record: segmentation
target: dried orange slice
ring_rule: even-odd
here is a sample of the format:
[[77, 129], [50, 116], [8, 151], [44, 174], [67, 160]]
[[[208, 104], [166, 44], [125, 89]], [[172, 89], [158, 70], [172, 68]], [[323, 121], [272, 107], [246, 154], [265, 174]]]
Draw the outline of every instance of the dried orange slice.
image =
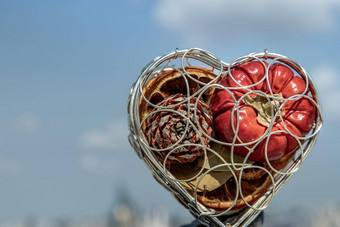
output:
[[[181, 73], [174, 69], [170, 70], [167, 70], [151, 79], [142, 89], [144, 95], [147, 100], [153, 104], [157, 104], [170, 96], [176, 94], [180, 94], [187, 95], [187, 87], [184, 79]], [[190, 95], [194, 94], [206, 84], [213, 80], [216, 76], [212, 70], [206, 68], [200, 67], [189, 66], [185, 67], [185, 71], [193, 78], [199, 81], [204, 83], [204, 84], [200, 84], [190, 78], [186, 76], [188, 82]], [[154, 109], [151, 105], [150, 105], [142, 98], [139, 105], [140, 117], [141, 120]], [[213, 93], [213, 89], [207, 89], [201, 97], [206, 104], [209, 104], [210, 99]], [[185, 75], [182, 68], [178, 69]]]
[[[255, 203], [268, 189], [273, 183], [268, 173], [260, 168], [256, 168], [256, 166], [261, 166], [267, 169], [270, 174], [274, 175], [275, 171], [270, 168], [267, 163], [254, 163], [255, 168], [244, 169], [241, 178], [241, 185], [238, 186], [241, 188], [244, 199], [244, 201], [239, 194], [236, 202], [234, 203], [237, 192], [236, 182], [234, 177], [232, 177], [224, 184], [218, 188], [212, 191], [205, 191], [197, 193], [197, 200], [207, 207], [212, 208], [218, 211], [224, 211], [230, 208], [230, 211], [237, 211], [246, 207], [247, 207], [247, 204], [251, 205]], [[282, 169], [288, 165], [292, 159], [292, 155], [287, 155], [278, 160], [274, 161], [270, 163], [274, 169], [278, 171]], [[236, 172], [236, 175], [239, 176], [239, 172]], [[190, 194], [194, 195], [193, 190]]]

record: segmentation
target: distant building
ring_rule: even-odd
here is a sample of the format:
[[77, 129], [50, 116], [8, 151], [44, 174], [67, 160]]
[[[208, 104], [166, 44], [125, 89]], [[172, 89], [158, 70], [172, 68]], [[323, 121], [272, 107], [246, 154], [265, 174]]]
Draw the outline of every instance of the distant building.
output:
[[113, 205], [110, 210], [108, 218], [108, 227], [170, 227], [170, 218], [168, 212], [162, 207], [158, 207], [153, 210], [149, 211], [142, 210], [144, 211], [138, 213], [137, 204], [132, 199], [130, 195], [128, 194], [127, 190], [123, 188], [119, 188], [116, 192], [116, 201], [114, 201]]
[[339, 227], [340, 225], [340, 204], [336, 204], [338, 205], [331, 205], [324, 208], [320, 210], [319, 211], [318, 213], [312, 221], [312, 227]]
[[125, 188], [121, 187], [116, 190], [116, 200], [113, 204], [109, 211], [108, 217], [108, 221], [107, 226], [110, 227], [131, 227], [136, 226], [137, 220], [137, 214], [136, 207], [135, 209], [136, 204], [134, 204], [130, 196]]

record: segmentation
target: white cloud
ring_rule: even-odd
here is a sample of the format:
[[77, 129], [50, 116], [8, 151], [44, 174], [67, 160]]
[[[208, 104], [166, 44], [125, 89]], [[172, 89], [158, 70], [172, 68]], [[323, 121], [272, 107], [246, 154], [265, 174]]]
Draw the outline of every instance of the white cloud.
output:
[[334, 66], [330, 65], [320, 65], [312, 71], [311, 75], [319, 91], [322, 105], [323, 109], [323, 113], [325, 120], [335, 121], [339, 121], [340, 105], [338, 105], [340, 98], [340, 90], [338, 89], [340, 85], [340, 80], [339, 78], [340, 74], [340, 70]]
[[84, 152], [81, 156], [79, 160], [79, 165], [85, 170], [93, 173], [100, 174], [113, 174], [117, 169], [120, 165], [119, 160], [119, 156], [122, 152], [126, 152], [131, 149], [127, 139], [128, 133], [128, 128], [126, 120], [115, 120], [102, 129], [89, 130], [89, 131], [80, 136], [80, 146], [84, 148]]
[[338, 79], [338, 73], [336, 67], [331, 65], [319, 65], [314, 71], [313, 73], [315, 78], [314, 79], [317, 84], [318, 88], [322, 90], [326, 91], [330, 88], [334, 89], [337, 85]]
[[98, 154], [92, 153], [85, 153], [85, 155], [81, 156], [80, 161], [80, 166], [84, 169], [90, 172], [93, 172], [99, 174], [113, 174], [119, 167], [119, 162], [111, 157], [112, 158], [103, 157], [97, 153]]
[[324, 207], [318, 211], [317, 216], [316, 214], [313, 218], [313, 227], [321, 226], [328, 227], [340, 226], [340, 206], [333, 204], [335, 205], [331, 205]]
[[170, 31], [183, 36], [187, 41], [191, 41], [199, 39], [203, 41], [225, 40], [227, 38], [237, 38], [248, 35], [281, 38], [285, 38], [304, 33], [312, 32], [329, 31], [335, 26], [334, 9], [340, 6], [340, 2], [336, 0], [298, 0], [292, 1], [270, 0], [259, 0], [255, 1], [251, 0], [236, 1], [220, 0], [161, 0], [154, 6], [153, 16], [160, 26], [164, 27]]
[[89, 149], [122, 149], [122, 147], [126, 147], [126, 144], [128, 144], [128, 138], [127, 140], [128, 132], [127, 120], [117, 120], [108, 124], [105, 128], [101, 129], [91, 130], [83, 134], [80, 138], [80, 142], [83, 147]]
[[38, 118], [38, 117], [31, 115], [23, 115], [14, 120], [14, 121], [12, 124], [12, 129], [14, 129], [16, 131], [24, 132], [29, 133], [36, 132], [39, 128], [41, 126], [40, 121]]

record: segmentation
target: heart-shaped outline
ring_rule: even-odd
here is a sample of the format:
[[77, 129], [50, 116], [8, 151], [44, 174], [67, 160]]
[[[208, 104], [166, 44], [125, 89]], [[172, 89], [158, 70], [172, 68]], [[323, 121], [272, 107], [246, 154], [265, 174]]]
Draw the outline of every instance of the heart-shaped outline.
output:
[[[138, 79], [132, 86], [128, 102], [128, 120], [130, 132], [128, 139], [131, 145], [137, 154], [150, 169], [155, 179], [162, 185], [203, 224], [219, 226], [245, 226], [249, 224], [256, 218], [258, 214], [268, 206], [274, 196], [289, 179], [299, 168], [312, 149], [315, 143], [323, 122], [318, 91], [315, 88], [315, 84], [305, 69], [296, 62], [285, 56], [274, 53], [270, 53], [266, 50], [261, 53], [252, 53], [243, 57], [233, 60], [230, 64], [224, 62], [208, 51], [196, 48], [185, 50], [176, 49], [176, 51], [156, 58], [144, 67]], [[180, 60], [180, 66], [183, 70], [182, 74], [195, 81], [185, 70], [185, 66], [191, 66], [190, 61], [200, 62], [213, 68], [212, 70], [218, 71], [215, 79], [206, 84], [193, 95], [198, 97], [197, 100], [201, 99], [202, 94], [212, 87], [223, 88], [215, 83], [222, 75], [229, 72], [230, 76], [230, 69], [236, 65], [249, 61], [256, 60], [262, 62], [270, 60], [269, 66], [275, 62], [280, 62], [290, 67], [301, 76], [312, 90], [313, 98], [308, 97], [314, 104], [317, 110], [317, 117], [313, 128], [306, 138], [296, 138], [299, 144], [300, 150], [299, 154], [289, 166], [286, 166], [284, 170], [277, 170], [269, 163], [267, 153], [266, 158], [270, 168], [276, 171], [272, 174], [265, 168], [262, 169], [268, 172], [273, 185], [252, 205], [247, 203], [242, 194], [242, 190], [239, 190], [241, 177], [238, 179], [232, 170], [235, 181], [239, 180], [239, 185], [236, 185], [241, 197], [248, 207], [242, 210], [222, 221], [219, 217], [226, 214], [230, 209], [217, 213], [214, 209], [208, 208], [197, 201], [197, 191], [200, 181], [204, 178], [206, 174], [219, 168], [228, 168], [235, 167], [233, 161], [230, 163], [225, 162], [214, 167], [202, 174], [203, 168], [198, 171], [196, 175], [185, 181], [199, 178], [194, 191], [194, 195], [188, 193], [188, 190], [181, 185], [181, 180], [176, 179], [166, 168], [166, 162], [172, 153], [180, 144], [173, 144], [172, 149], [165, 158], [163, 164], [159, 161], [152, 150], [158, 150], [149, 146], [145, 139], [141, 129], [144, 122], [147, 117], [140, 119], [140, 108], [139, 104], [141, 99], [146, 100], [146, 103], [154, 107], [158, 106], [148, 101], [143, 92], [143, 89], [149, 80], [170, 69], [178, 70], [178, 67], [169, 65], [177, 60]], [[221, 159], [224, 159], [213, 150], [208, 148], [201, 144], [191, 144], [194, 146], [201, 146], [204, 150], [204, 161], [203, 166], [206, 166], [207, 154], [208, 151], [213, 153]], [[244, 162], [240, 169], [242, 176], [242, 171], [248, 167]], [[196, 110], [198, 100], [193, 108], [196, 117], [197, 115]], [[266, 141], [267, 146], [271, 135], [268, 135]], [[157, 111], [173, 111], [168, 109], [163, 109]], [[198, 123], [198, 130], [204, 132]], [[306, 142], [300, 143], [300, 139], [305, 139]], [[186, 82], [187, 90], [190, 88], [187, 82]], [[184, 115], [183, 118], [190, 117]], [[200, 80], [196, 83], [202, 83]], [[155, 113], [149, 113], [150, 116]], [[238, 198], [236, 197], [234, 204]], [[187, 129], [189, 122], [186, 126]]]

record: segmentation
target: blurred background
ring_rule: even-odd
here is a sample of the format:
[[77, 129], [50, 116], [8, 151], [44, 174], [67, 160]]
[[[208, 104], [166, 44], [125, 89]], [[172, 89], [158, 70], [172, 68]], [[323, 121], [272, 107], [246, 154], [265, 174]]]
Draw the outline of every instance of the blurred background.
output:
[[130, 147], [127, 140], [127, 119], [126, 106], [130, 88], [144, 66], [155, 57], [180, 49], [196, 47], [208, 50], [227, 62], [253, 52], [261, 52], [265, 49], [288, 56], [297, 61], [309, 72], [317, 84], [323, 103], [324, 125], [314, 149], [301, 168], [291, 179], [274, 199], [264, 214], [263, 226], [339, 226], [340, 206], [339, 188], [340, 184], [339, 145], [340, 101], [340, 2], [336, 0], [297, 0], [293, 1], [265, 0], [251, 1], [205, 0], [127, 0], [119, 1], [61, 0], [55, 1], [33, 0], [0, 0], [0, 215], [0, 226], [64, 226], [118, 226], [125, 222], [127, 226], [179, 226], [193, 222], [193, 218], [176, 200], [155, 181], [148, 170]]

